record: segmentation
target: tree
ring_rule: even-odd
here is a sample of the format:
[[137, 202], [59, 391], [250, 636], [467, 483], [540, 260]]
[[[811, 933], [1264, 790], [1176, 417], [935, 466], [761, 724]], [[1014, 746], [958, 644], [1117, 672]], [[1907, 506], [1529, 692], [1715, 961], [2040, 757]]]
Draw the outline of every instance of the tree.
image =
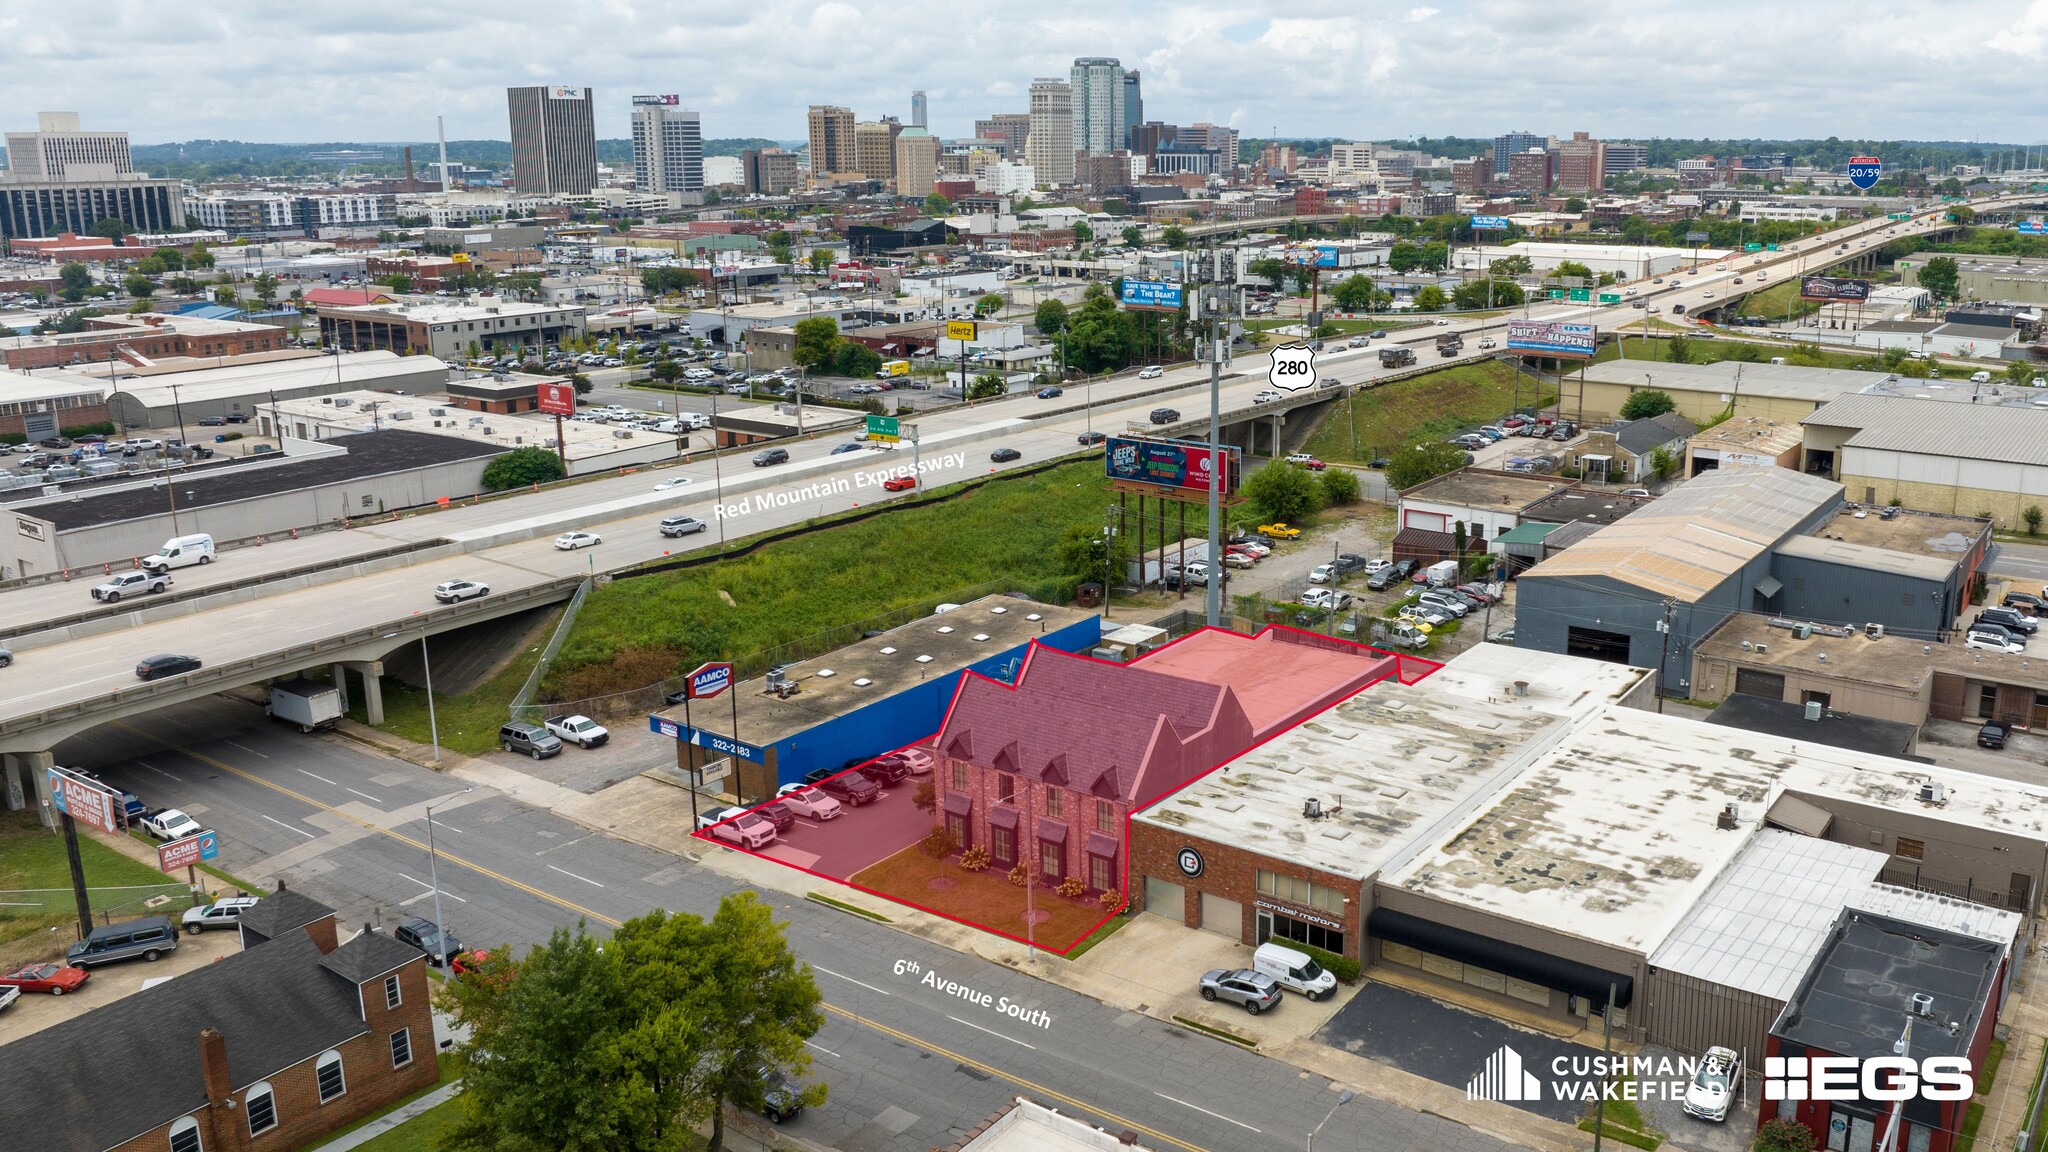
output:
[[927, 195], [924, 200], [924, 211], [927, 216], [934, 217], [943, 217], [950, 213], [952, 206], [948, 198], [941, 194], [934, 192]]
[[1002, 310], [1006, 303], [1005, 299], [1000, 294], [990, 293], [984, 295], [977, 300], [974, 309], [974, 313], [977, 318], [985, 318], [994, 315]]
[[1270, 282], [1275, 288], [1284, 290], [1287, 279], [1293, 270], [1293, 266], [1281, 259], [1269, 256], [1249, 261], [1245, 270], [1251, 275]]
[[67, 301], [76, 302], [83, 299], [88, 290], [94, 285], [88, 267], [81, 262], [71, 261], [62, 265], [59, 273], [60, 295]]
[[814, 274], [822, 276], [831, 266], [832, 254], [828, 249], [820, 248], [814, 248], [809, 254], [808, 259], [809, 267]]
[[1974, 224], [1976, 217], [1975, 209], [1965, 205], [1953, 205], [1947, 213], [1949, 220], [1955, 223], [1966, 226]]
[[1533, 265], [1529, 257], [1519, 254], [1512, 254], [1492, 259], [1488, 265], [1490, 274], [1496, 276], [1512, 276], [1529, 275], [1533, 273]]
[[1056, 571], [1077, 583], [1108, 579], [1119, 553], [1113, 546], [1120, 538], [1104, 539], [1101, 529], [1084, 524], [1071, 524], [1054, 544], [1052, 553]]
[[960, 850], [961, 846], [956, 834], [943, 824], [934, 825], [930, 833], [919, 842], [918, 846], [920, 853], [940, 865], [942, 870], [945, 860]]
[[1325, 504], [1331, 506], [1353, 503], [1359, 499], [1361, 488], [1357, 475], [1346, 468], [1330, 467], [1318, 476]]
[[1667, 357], [1670, 362], [1682, 364], [1690, 362], [1693, 351], [1693, 341], [1689, 338], [1680, 333], [1674, 333], [1667, 342]]
[[683, 369], [677, 361], [670, 359], [663, 359], [656, 362], [651, 366], [650, 373], [653, 379], [665, 383], [673, 383], [683, 375]]
[[696, 272], [689, 269], [670, 267], [644, 269], [641, 274], [642, 288], [652, 296], [662, 296], [680, 293], [697, 285], [700, 280]]
[[1778, 1117], [1762, 1125], [1752, 1145], [1752, 1152], [1813, 1152], [1816, 1146], [1811, 1130], [1795, 1120], [1783, 1117]]
[[967, 389], [964, 399], [972, 401], [1000, 396], [1008, 389], [1002, 377], [991, 370], [975, 375]]
[[226, 306], [233, 307], [238, 305], [239, 297], [236, 289], [229, 286], [221, 286], [214, 289], [213, 296], [216, 303]]
[[882, 359], [878, 353], [864, 345], [851, 341], [840, 340], [834, 352], [833, 369], [841, 376], [871, 380], [881, 367]]
[[101, 219], [92, 225], [87, 234], [110, 239], [118, 246], [122, 244], [129, 231], [128, 225], [119, 218], [110, 217]]
[[927, 779], [918, 783], [913, 796], [913, 804], [918, 810], [931, 814], [935, 814], [937, 805], [936, 790], [934, 780]]
[[1955, 299], [1959, 291], [1959, 270], [1957, 262], [1953, 257], [1938, 256], [1929, 259], [1918, 271], [1917, 277], [1919, 286], [1925, 288], [1938, 299]]
[[1302, 519], [1316, 511], [1322, 505], [1322, 494], [1313, 473], [1304, 468], [1282, 461], [1272, 461], [1242, 481], [1241, 492], [1258, 510], [1262, 518], [1271, 521], [1291, 522]]
[[1557, 279], [1568, 277], [1574, 277], [1589, 280], [1593, 279], [1593, 273], [1588, 266], [1580, 262], [1566, 260], [1561, 262], [1548, 274], [1548, 278]]
[[1371, 306], [1375, 285], [1371, 279], [1361, 274], [1354, 274], [1334, 284], [1330, 296], [1339, 309], [1352, 312], [1368, 310]]
[[588, 375], [580, 372], [570, 374], [569, 380], [576, 395], [585, 396], [594, 391], [594, 385]]
[[253, 290], [259, 301], [267, 306], [273, 303], [278, 293], [279, 283], [277, 276], [265, 272], [258, 275], [252, 283]]
[[185, 257], [185, 268], [196, 270], [210, 269], [215, 266], [215, 258], [210, 250], [202, 243], [197, 243]]
[[1669, 394], [1661, 390], [1647, 389], [1631, 393], [1624, 401], [1618, 413], [1623, 420], [1647, 419], [1675, 411], [1675, 402]]
[[1049, 298], [1040, 302], [1036, 307], [1034, 318], [1035, 325], [1041, 334], [1048, 336], [1056, 335], [1065, 329], [1068, 323], [1068, 311], [1064, 303], [1056, 298]]
[[1076, 221], [1072, 226], [1072, 232], [1077, 245], [1084, 245], [1090, 243], [1094, 238], [1092, 227], [1085, 221]]
[[1651, 466], [1655, 479], [1660, 481], [1668, 479], [1678, 471], [1681, 461], [1679, 454], [1667, 445], [1655, 448], [1651, 455]]
[[2022, 513], [2022, 518], [2026, 526], [2027, 534], [2031, 536], [2038, 535], [2044, 517], [2042, 508], [2038, 505], [2029, 505]]
[[1566, 199], [1564, 206], [1564, 212], [1574, 214], [1586, 212], [1588, 206], [1587, 201], [1582, 198], [1574, 196]]
[[1384, 471], [1388, 486], [1396, 490], [1408, 488], [1440, 475], [1454, 471], [1465, 466], [1466, 453], [1457, 446], [1439, 441], [1433, 441], [1404, 447], [1394, 453]]
[[501, 491], [563, 479], [564, 474], [563, 464], [556, 452], [540, 446], [525, 446], [497, 456], [485, 468], [482, 480], [487, 491]]
[[1491, 280], [1468, 280], [1452, 290], [1451, 298], [1459, 309], [1482, 309], [1491, 306], [1513, 306], [1521, 303], [1523, 294], [1519, 285], [1510, 280], [1495, 279]]
[[2015, 361], [2007, 365], [2005, 374], [2009, 382], [2015, 385], [2026, 385], [2034, 371], [2027, 363]]
[[185, 255], [179, 249], [172, 247], [158, 247], [149, 259], [156, 261], [165, 271], [183, 271], [186, 267]]
[[1435, 312], [1443, 310], [1448, 302], [1446, 295], [1439, 286], [1433, 284], [1424, 286], [1413, 295], [1413, 302], [1416, 309], [1426, 312]]
[[820, 372], [833, 360], [839, 342], [837, 321], [830, 316], [808, 318], [798, 321], [794, 328], [794, 344], [791, 358], [796, 365]]
[[146, 299], [152, 296], [156, 287], [155, 282], [148, 276], [138, 272], [129, 274], [123, 281], [124, 290], [130, 295], [139, 299]]
[[374, 282], [390, 288], [396, 293], [405, 294], [412, 292], [413, 283], [411, 275], [402, 273], [393, 273], [377, 278]]
[[1162, 229], [1161, 240], [1170, 248], [1178, 250], [1186, 247], [1189, 237], [1185, 230], [1177, 225], [1167, 225]]
[[1144, 230], [1140, 225], [1132, 224], [1124, 227], [1121, 231], [1120, 235], [1125, 246], [1134, 248], [1141, 246], [1144, 238]]

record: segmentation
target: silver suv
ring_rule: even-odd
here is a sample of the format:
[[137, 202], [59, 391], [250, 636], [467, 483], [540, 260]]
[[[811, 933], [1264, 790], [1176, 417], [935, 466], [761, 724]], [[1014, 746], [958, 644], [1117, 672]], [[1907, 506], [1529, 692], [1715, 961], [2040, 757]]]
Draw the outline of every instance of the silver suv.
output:
[[529, 754], [536, 761], [560, 754], [563, 749], [562, 741], [539, 726], [523, 722], [512, 722], [501, 727], [499, 741], [506, 752]]
[[1278, 1004], [1281, 998], [1281, 987], [1277, 981], [1269, 976], [1251, 969], [1212, 970], [1201, 976], [1200, 993], [1205, 1000], [1214, 1001], [1220, 999], [1240, 1004], [1251, 1014], [1255, 1015]]

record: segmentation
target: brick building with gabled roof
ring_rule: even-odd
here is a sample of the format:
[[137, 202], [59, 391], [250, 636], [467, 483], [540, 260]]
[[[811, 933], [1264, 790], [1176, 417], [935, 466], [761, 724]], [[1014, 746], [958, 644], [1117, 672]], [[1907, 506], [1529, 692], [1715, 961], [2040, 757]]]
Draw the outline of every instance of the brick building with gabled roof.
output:
[[[1128, 816], [1337, 701], [1399, 672], [1395, 656], [1284, 629], [1270, 629], [1254, 640], [1226, 632], [1198, 632], [1153, 655], [1174, 673], [1112, 663], [1033, 645], [1013, 686], [971, 675], [964, 679], [936, 739], [942, 819], [963, 848], [986, 847], [993, 865], [1007, 870], [1029, 860], [1047, 887], [1078, 877], [1091, 892], [1123, 888]], [[1301, 677], [1294, 707], [1275, 710], [1262, 682], [1274, 667], [1294, 668]], [[1240, 697], [1241, 687], [1259, 697], [1251, 710]]]

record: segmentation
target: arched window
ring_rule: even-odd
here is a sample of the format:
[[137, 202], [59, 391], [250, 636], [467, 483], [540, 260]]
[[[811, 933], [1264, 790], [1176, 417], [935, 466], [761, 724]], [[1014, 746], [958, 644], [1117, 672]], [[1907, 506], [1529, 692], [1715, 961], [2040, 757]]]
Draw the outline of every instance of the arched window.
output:
[[204, 1152], [198, 1122], [193, 1117], [184, 1117], [172, 1123], [169, 1129], [169, 1152]]
[[259, 1082], [248, 1090], [245, 1097], [245, 1110], [251, 1137], [259, 1135], [277, 1126], [277, 1114], [275, 1098], [269, 1082]]
[[316, 1077], [319, 1101], [324, 1104], [344, 1094], [346, 1087], [341, 1055], [337, 1051], [329, 1050], [321, 1055], [316, 1062]]

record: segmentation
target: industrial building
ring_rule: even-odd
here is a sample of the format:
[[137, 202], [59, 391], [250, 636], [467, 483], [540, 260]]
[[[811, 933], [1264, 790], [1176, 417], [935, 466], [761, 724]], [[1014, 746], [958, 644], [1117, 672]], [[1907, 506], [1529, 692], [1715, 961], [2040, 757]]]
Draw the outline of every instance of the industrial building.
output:
[[66, 428], [82, 428], [109, 420], [105, 382], [82, 380], [71, 377], [0, 369], [0, 434], [17, 434], [32, 442], [58, 435]]
[[[1662, 390], [1673, 399], [1676, 412], [1700, 426], [1715, 420], [1733, 406], [1734, 415], [1795, 422], [1829, 402], [1898, 378], [1894, 374], [1726, 360], [1709, 364], [1680, 364], [1661, 361], [1627, 359], [1628, 343], [1624, 341], [1622, 358], [1588, 365], [1584, 370], [1581, 422], [1588, 425], [1617, 418], [1624, 403], [1635, 391]], [[1579, 387], [1575, 381], [1566, 383], [1562, 403], [1569, 412]]]
[[[523, 415], [476, 411], [463, 406], [460, 390], [498, 382], [490, 377], [448, 384], [449, 400], [436, 395], [399, 395], [361, 390], [283, 402], [259, 410], [256, 426], [260, 435], [275, 436], [279, 427], [290, 438], [326, 440], [384, 428], [397, 428], [461, 440], [498, 453], [534, 446], [556, 448], [556, 419], [533, 411], [536, 384], [550, 379], [521, 374], [503, 383], [526, 402]], [[662, 433], [608, 426], [602, 423], [567, 420], [560, 425], [569, 475], [580, 476], [680, 459], [691, 447], [709, 447], [708, 434]]]
[[[82, 365], [87, 371], [116, 362], [122, 372], [182, 371], [201, 366], [215, 366], [230, 360], [292, 348], [290, 332], [277, 326], [207, 318], [188, 314], [128, 313], [88, 317], [78, 332], [32, 334], [0, 338], [0, 363], [15, 370]], [[314, 351], [292, 349], [290, 357], [311, 357]]]
[[1990, 524], [1985, 520], [1916, 516], [1844, 505], [1842, 487], [1827, 480], [1775, 468], [1711, 470], [1522, 573], [1518, 580], [1516, 646], [1662, 668], [1661, 692], [1689, 696], [1693, 646], [1737, 612], [1756, 612], [1940, 640], [1955, 626], [1990, 543]]
[[2048, 258], [1994, 255], [1978, 255], [1919, 252], [1896, 260], [1895, 267], [1906, 285], [1920, 286], [1919, 273], [1929, 259], [1945, 256], [1957, 264], [1959, 294], [1966, 299], [2048, 306]]
[[1451, 271], [1479, 274], [1497, 260], [1510, 256], [1526, 257], [1540, 274], [1567, 261], [1585, 265], [1596, 276], [1607, 272], [1621, 281], [1644, 280], [1682, 270], [1698, 261], [1712, 262], [1726, 256], [1726, 252], [1628, 245], [1604, 245], [1533, 241], [1524, 241], [1510, 246], [1481, 244], [1456, 248], [1452, 254]]
[[496, 295], [462, 300], [404, 297], [387, 304], [316, 305], [322, 344], [356, 351], [378, 349], [457, 360], [465, 358], [472, 346], [484, 351], [538, 347], [581, 338], [587, 329], [582, 307], [521, 302]]
[[2025, 387], [1942, 387], [1922, 382], [1901, 382], [1902, 388], [1841, 398], [1804, 417], [1806, 469], [1839, 480], [1851, 498], [1864, 503], [1897, 503], [1916, 510], [1989, 517], [2001, 528], [2020, 529], [2027, 507], [2048, 505], [2048, 408], [2037, 407], [2039, 392]]
[[325, 356], [315, 355], [192, 368], [147, 375], [124, 367], [110, 376], [106, 366], [50, 370], [37, 375], [56, 376], [83, 384], [97, 382], [105, 393], [112, 418], [122, 427], [140, 429], [179, 429], [181, 437], [199, 421], [212, 417], [255, 416], [276, 401], [365, 389], [418, 395], [442, 390], [448, 379], [448, 366], [433, 357], [364, 351]]

